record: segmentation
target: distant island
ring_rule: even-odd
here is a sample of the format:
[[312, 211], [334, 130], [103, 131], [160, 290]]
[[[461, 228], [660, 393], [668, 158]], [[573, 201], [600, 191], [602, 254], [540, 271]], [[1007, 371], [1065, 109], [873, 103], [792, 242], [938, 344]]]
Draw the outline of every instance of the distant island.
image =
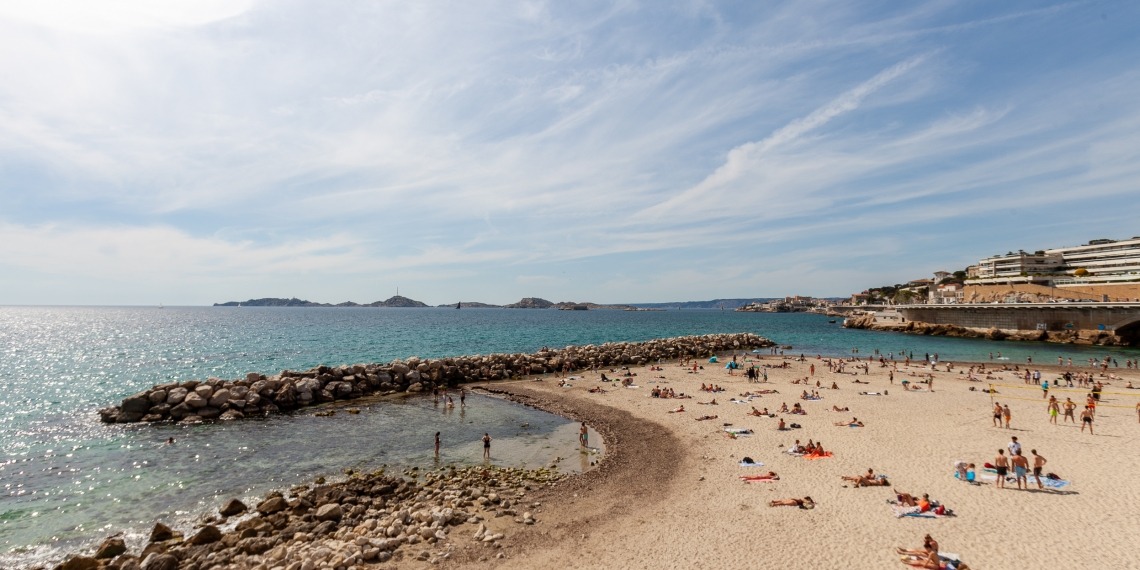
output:
[[397, 295], [382, 301], [377, 301], [366, 304], [361, 304], [350, 301], [336, 304], [320, 303], [294, 298], [287, 299], [281, 298], [270, 298], [252, 299], [245, 301], [233, 301], [222, 303], [214, 303], [214, 307], [377, 307], [394, 308], [429, 307], [425, 303]]
[[[723, 299], [716, 299], [708, 301], [694, 301], [659, 303], [602, 304], [590, 302], [579, 302], [569, 301], [553, 302], [539, 297], [525, 297], [514, 303], [503, 305], [498, 305], [472, 301], [466, 301], [437, 305], [436, 308], [493, 308], [526, 309], [593, 310], [654, 311], [684, 309], [734, 309], [769, 302], [772, 298]], [[426, 308], [430, 306], [423, 302], [397, 295], [384, 300], [365, 304], [348, 301], [334, 304], [316, 302], [294, 298], [264, 298], [214, 303], [214, 307], [330, 307]]]

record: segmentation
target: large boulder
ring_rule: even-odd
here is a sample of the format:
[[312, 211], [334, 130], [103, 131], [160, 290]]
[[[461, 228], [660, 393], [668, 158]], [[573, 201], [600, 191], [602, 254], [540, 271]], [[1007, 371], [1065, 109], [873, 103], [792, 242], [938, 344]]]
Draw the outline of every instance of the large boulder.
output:
[[170, 554], [151, 554], [145, 558], [142, 564], [142, 570], [178, 570], [178, 559], [174, 556]]
[[59, 570], [97, 570], [99, 567], [99, 563], [95, 558], [84, 556], [72, 556], [59, 566]]
[[236, 498], [231, 498], [218, 512], [223, 516], [228, 517], [240, 514], [246, 511], [247, 507], [243, 502]]
[[222, 538], [222, 532], [215, 525], [205, 525], [187, 541], [194, 545], [202, 545], [216, 542]]
[[168, 392], [166, 402], [172, 406], [175, 406], [182, 403], [188, 394], [188, 389], [181, 387], [175, 387]]
[[343, 515], [343, 511], [338, 503], [329, 503], [319, 507], [314, 515], [317, 520], [322, 521], [339, 521]]
[[152, 405], [164, 403], [167, 397], [167, 392], [161, 389], [157, 389], [149, 393], [148, 398]]
[[257, 511], [263, 515], [267, 515], [279, 512], [288, 508], [288, 505], [284, 498], [280, 496], [272, 496], [256, 506]]
[[105, 559], [112, 558], [126, 552], [126, 546], [124, 540], [119, 537], [110, 537], [103, 541], [97, 549], [94, 557], [97, 559]]
[[149, 542], [162, 542], [177, 537], [176, 533], [168, 526], [160, 522], [156, 522], [151, 532]]
[[210, 407], [219, 408], [229, 401], [231, 397], [231, 392], [225, 388], [215, 391], [208, 401]]
[[208, 400], [213, 394], [214, 390], [213, 386], [206, 384], [202, 384], [194, 387], [194, 392], [204, 399]]
[[189, 392], [182, 403], [192, 409], [198, 409], [206, 407], [208, 404], [208, 400], [196, 391], [194, 392]]
[[121, 406], [122, 411], [126, 413], [137, 413], [144, 414], [149, 410], [151, 403], [146, 392], [139, 393], [128, 397], [123, 400]]

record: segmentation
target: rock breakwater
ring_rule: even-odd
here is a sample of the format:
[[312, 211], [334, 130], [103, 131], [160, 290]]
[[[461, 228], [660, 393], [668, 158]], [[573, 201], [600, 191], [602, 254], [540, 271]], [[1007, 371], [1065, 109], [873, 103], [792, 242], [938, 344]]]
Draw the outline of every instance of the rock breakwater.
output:
[[436, 359], [411, 358], [382, 364], [359, 364], [333, 367], [321, 366], [305, 371], [286, 371], [270, 376], [252, 372], [242, 379], [226, 380], [215, 378], [160, 384], [123, 399], [120, 404], [99, 410], [102, 421], [108, 423], [157, 422], [199, 422], [205, 420], [231, 420], [290, 411], [322, 403], [359, 398], [365, 395], [427, 392], [439, 387], [454, 387], [462, 384], [515, 378], [567, 369], [572, 371], [621, 365], [642, 365], [656, 361], [709, 355], [720, 351], [773, 346], [772, 341], [751, 333], [736, 333], [679, 337], [637, 342], [620, 342], [542, 350], [532, 353], [478, 355]]
[[56, 568], [64, 569], [172, 570], [253, 569], [314, 570], [318, 568], [361, 568], [365, 565], [415, 560], [433, 564], [447, 560], [458, 545], [469, 544], [486, 549], [485, 559], [498, 556], [501, 542], [513, 529], [536, 524], [541, 519], [542, 503], [525, 500], [529, 492], [554, 485], [565, 476], [548, 469], [530, 470], [483, 466], [447, 467], [421, 474], [415, 467], [405, 471], [402, 476], [389, 475], [382, 470], [367, 474], [353, 473], [347, 480], [327, 485], [319, 478], [314, 485], [295, 486], [286, 493], [272, 491], [252, 508], [233, 498], [186, 535], [157, 522], [147, 545], [132, 553], [119, 537], [110, 537], [90, 556], [74, 554]]

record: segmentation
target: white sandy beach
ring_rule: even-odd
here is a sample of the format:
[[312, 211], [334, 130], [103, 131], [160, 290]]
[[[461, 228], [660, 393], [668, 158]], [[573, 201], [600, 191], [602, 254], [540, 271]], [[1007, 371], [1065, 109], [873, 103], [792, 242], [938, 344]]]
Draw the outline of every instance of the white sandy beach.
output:
[[[948, 374], [942, 364], [934, 376], [934, 391], [902, 391], [900, 380], [930, 370], [899, 363], [894, 385], [888, 384], [888, 369], [872, 362], [869, 376], [833, 374], [821, 360], [748, 354], [760, 364], [791, 363], [789, 369], [769, 369], [769, 383], [749, 383], [740, 371], [730, 376], [723, 366], [728, 354], [694, 374], [672, 361], [660, 371], [632, 367], [639, 388], [623, 388], [588, 371], [570, 387], [559, 387], [556, 378], [491, 384], [492, 388], [523, 392], [612, 424], [597, 427], [615, 440], [603, 468], [545, 498], [534, 528], [500, 523], [509, 534], [503, 560], [457, 556], [449, 565], [499, 563], [508, 568], [708, 568], [859, 569], [904, 568], [894, 550], [897, 545], [919, 548], [927, 532], [940, 542], [942, 552], [956, 553], [973, 568], [1140, 568], [1131, 540], [1140, 528], [1135, 516], [1140, 492], [1140, 457], [1134, 451], [1140, 429], [1135, 408], [1140, 391], [1123, 389], [1127, 378], [1140, 385], [1140, 372], [1116, 367], [1108, 371], [1123, 378], [1107, 385], [1095, 422], [1096, 435], [1082, 434], [1077, 424], [1050, 425], [1040, 387], [1026, 385], [1011, 373], [996, 374], [994, 400], [1011, 405], [1012, 429], [991, 427], [991, 396], [980, 391], [990, 382], [967, 382], [962, 363]], [[1038, 491], [1030, 478], [1031, 491], [959, 482], [951, 475], [954, 460], [976, 462], [979, 472], [1016, 434], [1027, 458], [1032, 448], [1049, 460], [1045, 470], [1072, 482], [1061, 491]], [[897, 491], [925, 494], [951, 508], [958, 516], [937, 519], [894, 517], [888, 503]], [[753, 406], [774, 411], [783, 403], [802, 403], [808, 415], [778, 415], [803, 429], [776, 431], [777, 419], [747, 415]], [[782, 453], [795, 439], [820, 441], [835, 456], [811, 461]], [[893, 487], [854, 488], [839, 476], [863, 474], [869, 467], [889, 476]], [[820, 380], [822, 401], [800, 401], [801, 386], [790, 381], [807, 376], [810, 363], [816, 368], [809, 390]], [[818, 504], [813, 510], [766, 506], [769, 499], [809, 496]], [[781, 475], [778, 482], [744, 483], [738, 476], [770, 470]], [[650, 398], [654, 384], [693, 396], [692, 400]], [[728, 402], [744, 391], [778, 389], [745, 405]], [[731, 439], [723, 432], [723, 424], [754, 429], [755, 435]], [[1061, 402], [1068, 395], [1082, 407], [1087, 390], [1055, 390]], [[863, 428], [836, 427], [834, 423], [855, 416], [866, 424]], [[745, 455], [765, 464], [764, 469], [739, 467], [738, 463]], [[714, 394], [699, 392], [701, 382], [723, 386], [727, 391]], [[1035, 366], [1051, 381], [1060, 374], [1056, 366]], [[888, 396], [862, 396], [858, 391], [886, 391]], [[702, 415], [719, 415], [714, 421], [695, 421]], [[830, 412], [833, 405], [850, 408], [851, 412]], [[667, 413], [683, 403], [686, 413]], [[588, 393], [591, 387], [603, 387], [607, 393]], [[715, 397], [720, 405], [698, 405]]]

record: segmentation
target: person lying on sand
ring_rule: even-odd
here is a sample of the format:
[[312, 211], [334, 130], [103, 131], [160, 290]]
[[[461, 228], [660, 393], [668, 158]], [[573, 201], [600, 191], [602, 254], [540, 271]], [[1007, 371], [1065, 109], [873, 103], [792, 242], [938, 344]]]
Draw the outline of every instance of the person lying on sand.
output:
[[848, 412], [849, 408], [845, 406], [845, 407], [841, 408], [834, 404], [832, 410], [838, 412]]
[[864, 424], [853, 416], [852, 420], [844, 422], [835, 422], [834, 425], [839, 426], [860, 427], [864, 427]]
[[718, 403], [714, 397], [710, 402], [697, 402], [698, 404], [703, 405], [718, 405]]
[[780, 479], [779, 475], [773, 471], [769, 471], [767, 474], [751, 475], [740, 475], [740, 479], [746, 482], [767, 481], [776, 481]]
[[707, 415], [696, 418], [696, 421], [704, 421], [709, 420], [716, 419], [719, 417], [716, 415]]
[[769, 507], [784, 506], [795, 506], [804, 509], [812, 509], [815, 505], [810, 496], [806, 496], [802, 499], [793, 498], [785, 499], [776, 499], [769, 501]]
[[591, 393], [605, 393], [608, 391], [600, 387], [594, 387], [587, 390]]
[[871, 467], [869, 468], [866, 474], [858, 476], [841, 476], [843, 480], [854, 482], [856, 487], [873, 486], [890, 486], [890, 484], [887, 477], [883, 475], [876, 475]]
[[901, 546], [896, 548], [896, 552], [901, 555], [907, 555], [924, 556], [928, 550], [932, 550], [937, 553], [940, 545], [928, 533], [924, 537], [923, 545], [921, 548], [913, 549], [909, 549]]
[[667, 413], [676, 413], [685, 412], [684, 406], [682, 405], [676, 409], [672, 410], [671, 410]]

